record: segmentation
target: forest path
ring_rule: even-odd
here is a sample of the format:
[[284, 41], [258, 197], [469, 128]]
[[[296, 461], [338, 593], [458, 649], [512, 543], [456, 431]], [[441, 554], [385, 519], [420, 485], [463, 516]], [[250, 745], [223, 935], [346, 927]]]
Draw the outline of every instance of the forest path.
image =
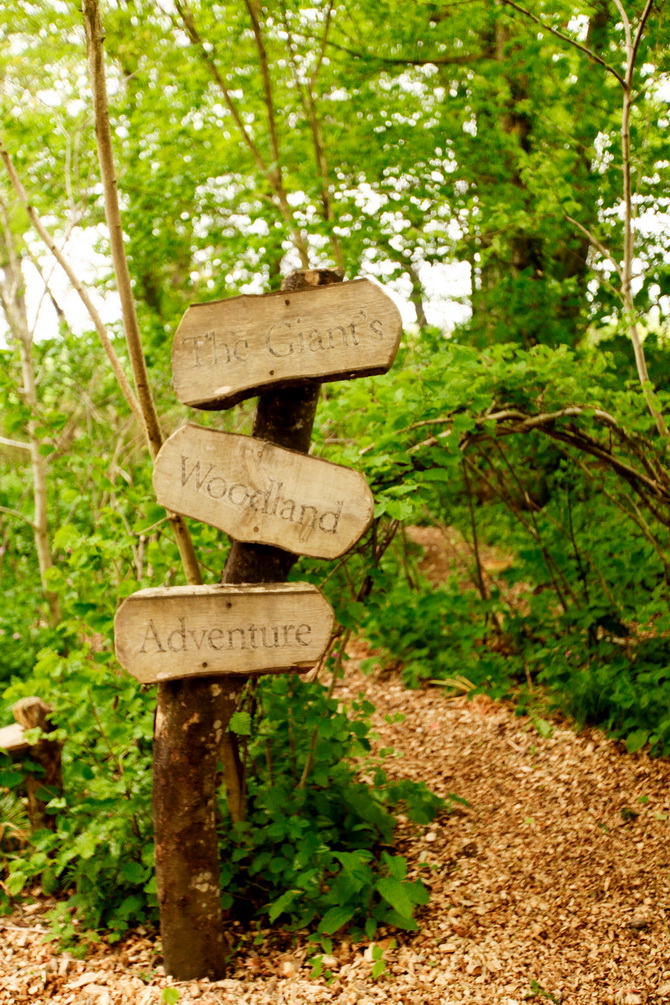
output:
[[[381, 744], [394, 746], [397, 755], [387, 759], [389, 774], [425, 780], [439, 794], [457, 793], [469, 802], [423, 828], [401, 820], [398, 848], [408, 859], [411, 874], [419, 874], [432, 890], [431, 903], [420, 911], [421, 932], [400, 934], [396, 949], [383, 942], [390, 975], [373, 982], [365, 947], [336, 941], [333, 983], [308, 979], [305, 947], [269, 937], [265, 945], [241, 948], [231, 977], [214, 985], [204, 981], [179, 984], [180, 1005], [284, 1005], [313, 1002], [352, 1005], [486, 1003], [522, 1005], [523, 1001], [627, 1005], [670, 1001], [670, 850], [668, 838], [670, 763], [628, 753], [593, 729], [579, 734], [555, 724], [551, 738], [540, 738], [528, 719], [516, 717], [512, 708], [482, 697], [449, 699], [436, 689], [407, 692], [396, 678], [379, 673], [363, 677], [354, 654], [341, 697], [365, 693], [377, 706], [375, 718]], [[45, 930], [39, 900], [1, 922], [0, 1003], [52, 1002], [58, 1005], [157, 1005], [168, 982], [155, 967], [155, 939], [141, 932], [115, 948], [102, 945], [85, 961], [71, 960], [41, 942]], [[403, 722], [385, 722], [400, 713]]]
[[[670, 1001], [670, 761], [652, 760], [644, 752], [632, 755], [594, 729], [577, 732], [555, 721], [550, 736], [540, 736], [529, 719], [517, 716], [511, 706], [482, 696], [449, 698], [440, 688], [406, 691], [397, 676], [379, 672], [363, 676], [358, 664], [368, 651], [358, 643], [352, 649], [346, 679], [335, 691], [343, 699], [365, 694], [376, 706], [374, 721], [381, 746], [395, 748], [385, 765], [390, 776], [423, 780], [442, 797], [454, 792], [468, 801], [424, 828], [400, 819], [397, 850], [407, 857], [411, 877], [419, 874], [431, 890], [431, 903], [419, 911], [420, 931], [380, 939], [389, 973], [374, 982], [369, 948], [334, 940], [331, 984], [308, 978], [307, 945], [274, 931], [256, 948], [244, 934], [229, 977], [221, 982], [169, 982], [156, 965], [156, 938], [143, 930], [116, 946], [99, 945], [85, 961], [73, 960], [41, 942], [47, 928], [41, 916], [47, 905], [39, 899], [0, 921], [0, 1005], [42, 1002], [66, 1005], [159, 1005], [166, 985], [178, 989], [180, 1005], [300, 1005], [311, 1002], [344, 1005], [523, 1005], [524, 1001], [573, 1005], [650, 1005]], [[433, 561], [436, 580], [454, 565], [454, 553], [444, 556], [436, 535], [425, 533], [425, 565]], [[504, 556], [483, 553], [485, 571], [494, 575]], [[468, 565], [462, 542], [454, 540], [453, 551]]]

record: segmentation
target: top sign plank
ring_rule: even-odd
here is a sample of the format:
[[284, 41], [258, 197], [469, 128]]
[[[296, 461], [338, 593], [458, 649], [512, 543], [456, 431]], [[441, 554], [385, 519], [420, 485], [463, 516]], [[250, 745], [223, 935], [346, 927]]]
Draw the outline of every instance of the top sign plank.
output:
[[390, 297], [373, 281], [362, 279], [303, 290], [260, 295], [247, 295], [190, 306], [185, 313], [175, 335], [172, 353], [173, 376], [176, 395], [183, 404], [203, 409], [223, 409], [274, 386], [286, 386], [351, 378], [387, 372], [395, 358], [402, 330], [400, 313]]

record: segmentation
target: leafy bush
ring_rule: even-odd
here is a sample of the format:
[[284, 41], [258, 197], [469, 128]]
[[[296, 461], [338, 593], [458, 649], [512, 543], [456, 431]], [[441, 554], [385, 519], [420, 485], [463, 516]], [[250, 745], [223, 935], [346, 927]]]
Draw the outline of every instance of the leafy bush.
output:
[[370, 714], [374, 707], [362, 697], [352, 702], [349, 714], [323, 685], [284, 676], [260, 682], [253, 725], [242, 719], [244, 730], [253, 730], [248, 752], [253, 771], [250, 779], [247, 821], [232, 826], [226, 821], [222, 828], [223, 886], [226, 904], [233, 909], [266, 911], [271, 922], [281, 918], [296, 930], [316, 925], [318, 932], [328, 936], [348, 923], [372, 937], [379, 923], [411, 930], [415, 928], [414, 907], [427, 902], [427, 892], [420, 882], [408, 880], [405, 859], [391, 855], [396, 810], [400, 807], [415, 823], [428, 823], [443, 803], [422, 784], [390, 781], [382, 767], [382, 758], [370, 756]]
[[487, 687], [498, 693], [506, 693], [510, 682], [509, 670], [503, 657], [487, 646], [486, 641], [491, 631], [489, 614], [500, 606], [496, 598], [484, 601], [474, 590], [464, 590], [454, 578], [446, 583], [435, 586], [420, 578], [411, 587], [396, 567], [388, 590], [372, 596], [363, 623], [364, 632], [370, 643], [380, 651], [378, 656], [367, 663], [367, 667], [377, 663], [388, 665], [399, 664], [403, 681], [409, 687], [416, 687], [424, 682], [439, 681], [460, 677], [477, 687]]
[[[392, 384], [373, 381], [337, 386], [327, 407], [335, 422], [355, 429], [357, 439], [341, 444], [341, 459], [350, 464], [357, 458], [375, 489], [377, 514], [390, 519], [452, 526], [469, 542], [469, 552], [500, 546], [513, 557], [511, 567], [490, 577], [472, 562], [471, 589], [453, 581], [432, 588], [390, 552], [375, 573], [378, 590], [369, 599], [362, 621], [366, 634], [387, 664], [401, 663], [403, 678], [409, 685], [460, 676], [496, 694], [514, 693], [525, 708], [527, 683], [548, 687], [553, 703], [582, 722], [599, 723], [634, 749], [647, 742], [655, 753], [670, 754], [666, 712], [670, 691], [666, 676], [669, 597], [667, 462], [664, 449], [617, 341], [602, 342], [616, 350], [610, 354], [594, 342], [579, 349], [496, 345], [481, 354], [454, 339], [436, 346], [430, 338], [405, 347], [405, 363]], [[654, 338], [653, 361], [659, 371], [668, 365], [668, 344]], [[658, 392], [660, 406], [667, 406], [667, 390]]]
[[[349, 922], [371, 936], [379, 923], [414, 929], [413, 909], [428, 899], [421, 882], [407, 880], [404, 860], [391, 854], [396, 811], [399, 807], [418, 823], [427, 823], [443, 804], [422, 784], [388, 780], [380, 759], [370, 756], [370, 703], [360, 698], [347, 710], [320, 684], [282, 676], [261, 681], [255, 696], [253, 717], [244, 711], [237, 712], [233, 724], [248, 744], [249, 780], [249, 812], [246, 822], [231, 825], [222, 795], [220, 833], [224, 906], [247, 918], [260, 912], [298, 928], [313, 927], [326, 936]], [[107, 655], [84, 648], [65, 656], [44, 650], [29, 681], [14, 684], [5, 695], [11, 701], [29, 691], [38, 691], [52, 703], [59, 736], [64, 739], [64, 796], [50, 800], [48, 810], [56, 815], [57, 829], [36, 832], [21, 849], [6, 848], [5, 901], [38, 885], [61, 899], [52, 916], [55, 933], [63, 940], [84, 940], [105, 929], [112, 940], [140, 921], [156, 921], [150, 790], [150, 759], [153, 695], [138, 688], [134, 679], [107, 666]], [[15, 785], [21, 779], [15, 769], [0, 780]]]
[[150, 811], [150, 772], [149, 755], [153, 721], [151, 696], [141, 691], [132, 679], [106, 666], [108, 653], [92, 653], [87, 646], [63, 656], [50, 650], [43, 651], [29, 680], [15, 683], [4, 695], [10, 702], [29, 693], [38, 693], [54, 707], [52, 718], [58, 729], [49, 737], [63, 739], [64, 794], [49, 801], [46, 810], [56, 816], [56, 831], [40, 830], [31, 835], [28, 846], [8, 855], [8, 875], [4, 884], [6, 894], [13, 897], [30, 890], [35, 882], [46, 892], [66, 898], [55, 911], [56, 929], [63, 939], [83, 936], [98, 929], [109, 929], [112, 938], [156, 913]]

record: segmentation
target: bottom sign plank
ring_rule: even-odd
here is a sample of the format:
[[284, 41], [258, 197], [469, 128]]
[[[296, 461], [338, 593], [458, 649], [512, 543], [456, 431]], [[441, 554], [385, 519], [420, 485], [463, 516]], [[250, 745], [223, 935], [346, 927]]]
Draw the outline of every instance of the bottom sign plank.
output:
[[141, 590], [127, 598], [118, 609], [115, 618], [115, 645], [117, 657], [122, 666], [142, 683], [153, 683], [174, 679], [215, 675], [251, 675], [263, 673], [303, 672], [316, 665], [324, 652], [331, 634], [334, 618], [332, 609], [318, 588], [304, 582], [255, 585], [190, 586]]

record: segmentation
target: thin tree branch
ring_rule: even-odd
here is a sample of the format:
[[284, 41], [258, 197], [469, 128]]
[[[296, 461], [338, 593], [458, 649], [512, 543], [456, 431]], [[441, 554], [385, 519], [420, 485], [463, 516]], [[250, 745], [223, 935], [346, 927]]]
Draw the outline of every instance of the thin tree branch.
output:
[[242, 138], [259, 170], [267, 178], [275, 197], [275, 205], [278, 206], [286, 223], [293, 227], [291, 238], [300, 256], [302, 268], [309, 269], [308, 249], [302, 234], [296, 226], [293, 211], [288, 201], [279, 168], [279, 161], [276, 155], [275, 163], [268, 165], [245, 125], [236, 104], [219, 71], [214, 59], [200, 34], [186, 0], [175, 0], [175, 6], [187, 35], [193, 45], [198, 47], [202, 60], [219, 88]]
[[0, 157], [4, 164], [15, 192], [27, 213], [33, 227], [61, 267], [86, 308], [116, 377], [125, 400], [143, 427], [144, 423], [140, 406], [113, 347], [104, 324], [90, 296], [79, 280], [74, 270], [42, 223], [37, 212], [30, 202], [8, 152], [0, 137]]
[[632, 272], [635, 247], [634, 216], [631, 170], [631, 138], [630, 119], [632, 103], [632, 87], [637, 53], [643, 30], [651, 10], [652, 0], [648, 0], [632, 41], [630, 24], [620, 0], [614, 0], [622, 17], [626, 36], [626, 72], [623, 87], [623, 98], [621, 128], [624, 222], [623, 269], [621, 279], [623, 305], [625, 310], [628, 333], [633, 349], [639, 381], [648, 409], [654, 420], [660, 437], [668, 438], [669, 432], [664, 416], [656, 405], [650, 382], [644, 349], [638, 328], [632, 284]]
[[[331, 698], [341, 669], [344, 655], [351, 633], [351, 629], [347, 629], [344, 633], [341, 638], [337, 656], [332, 670], [332, 674], [327, 693], [327, 701]], [[317, 725], [314, 729], [310, 742], [310, 746], [300, 779], [297, 785], [297, 790], [302, 790], [306, 787], [306, 783], [313, 763], [316, 746], [318, 740], [319, 726]], [[323, 664], [324, 657], [321, 662]]]
[[[619, 458], [583, 431], [573, 429], [561, 430], [555, 426], [556, 419], [580, 415], [587, 409], [582, 406], [572, 406], [553, 413], [531, 416], [514, 409], [505, 409], [475, 418], [477, 432], [466, 434], [460, 442], [459, 449], [464, 452], [470, 444], [476, 444], [488, 435], [499, 437], [538, 430], [551, 438], [567, 444], [580, 451], [592, 455], [619, 473], [643, 499], [661, 523], [668, 524], [670, 518], [662, 516], [654, 507], [647, 493], [665, 507], [670, 506], [670, 494], [665, 479], [651, 467], [635, 444], [620, 428], [612, 416], [600, 409], [588, 410], [616, 432], [617, 436], [633, 450], [650, 474], [645, 474]], [[437, 446], [453, 432], [451, 427], [415, 444], [408, 449], [408, 454], [412, 457], [433, 446]], [[497, 423], [496, 430], [489, 434], [482, 429], [491, 420]]]
[[[317, 114], [314, 87], [324, 58], [331, 19], [331, 14], [334, 0], [331, 0], [327, 12], [324, 32], [316, 65], [307, 83], [303, 85], [297, 60], [293, 36], [285, 3], [281, 2], [282, 21], [287, 37], [287, 46], [292, 67], [294, 80], [305, 116], [310, 125], [314, 149], [316, 166], [321, 184], [321, 199], [324, 222], [332, 224], [334, 217], [332, 209], [331, 190], [328, 165], [325, 153], [321, 124]], [[341, 246], [337, 236], [331, 229], [330, 238], [334, 258], [339, 268], [343, 270], [343, 258]]]
[[31, 447], [30, 443], [11, 439], [7, 438], [3, 436], [0, 436], [0, 445], [30, 451]]
[[[124, 244], [110, 127], [103, 50], [104, 34], [97, 0], [83, 0], [83, 14], [88, 49], [89, 69], [96, 127], [96, 134], [110, 244], [121, 304], [125, 333], [145, 430], [151, 457], [155, 459], [163, 441], [157, 413], [151, 391], [136, 313]], [[187, 578], [190, 583], [199, 584], [202, 580], [191, 538], [184, 519], [178, 514], [170, 513], [169, 517]]]
[[356, 51], [333, 41], [329, 39], [328, 46], [366, 62], [385, 65], [404, 65], [417, 66], [434, 65], [438, 66], [461, 65], [469, 65], [491, 57], [491, 53], [485, 50], [480, 53], [467, 54], [450, 56], [440, 56], [420, 58], [402, 57], [386, 57], [366, 52]]
[[583, 53], [594, 62], [601, 66], [617, 80], [621, 86], [625, 88], [626, 84], [624, 79], [618, 72], [596, 53], [569, 36], [554, 28], [543, 20], [525, 8], [511, 0], [499, 0], [504, 5], [510, 7], [540, 26], [544, 30], [557, 37]]
[[335, 0], [330, 0], [326, 13], [323, 35], [316, 63], [309, 80], [309, 87], [311, 91], [315, 85], [321, 69], [329, 39], [329, 34], [332, 21], [332, 14]]
[[[568, 214], [564, 213], [565, 219], [579, 229], [600, 252], [606, 260], [611, 261], [620, 280], [623, 280], [623, 274], [621, 268], [612, 254], [589, 229], [584, 226], [577, 220]], [[623, 299], [621, 291], [613, 290], [620, 299]]]
[[258, 168], [267, 178], [270, 174], [270, 169], [266, 163], [260, 151], [254, 142], [243, 121], [229, 90], [219, 72], [215, 62], [211, 57], [198, 30], [186, 0], [175, 0], [175, 6], [181, 19], [184, 28], [192, 44], [199, 48], [201, 57], [218, 86], [226, 104]]
[[244, 0], [252, 23], [252, 28], [256, 45], [263, 84], [271, 148], [274, 162], [273, 169], [276, 174], [277, 185], [282, 187], [281, 166], [281, 158], [272, 86], [269, 70], [267, 54], [257, 8], [258, 0]]
[[626, 12], [620, 0], [614, 0], [614, 3], [621, 17], [624, 28], [624, 30], [627, 50], [630, 50], [632, 46], [632, 40], [630, 22]]
[[31, 529], [35, 530], [35, 523], [28, 517], [16, 510], [11, 508], [0, 505], [0, 512], [16, 518], [28, 524]]
[[[488, 602], [490, 598], [485, 579], [480, 551], [478, 533], [474, 509], [472, 488], [467, 470], [466, 457], [462, 454], [461, 461], [462, 472], [467, 498], [473, 544], [472, 548], [475, 562], [477, 584], [482, 601]], [[502, 625], [496, 611], [486, 613], [486, 621], [490, 613], [498, 634], [502, 635]]]
[[486, 453], [479, 451], [480, 456], [486, 461], [498, 482], [497, 487], [484, 472], [478, 470], [470, 458], [463, 454], [465, 462], [475, 474], [482, 478], [494, 493], [500, 497], [521, 524], [527, 531], [539, 547], [547, 566], [547, 570], [562, 608], [566, 612], [568, 607], [555, 574], [557, 570], [554, 562], [546, 548], [537, 528], [524, 518], [511, 498], [506, 492], [506, 488], [498, 470]]
[[648, 524], [638, 507], [634, 499], [626, 495], [624, 497], [631, 507], [630, 509], [619, 499], [606, 489], [600, 478], [596, 479], [595, 475], [584, 461], [578, 461], [579, 467], [588, 478], [597, 484], [598, 490], [604, 494], [616, 507], [635, 523], [660, 557], [665, 569], [666, 579], [669, 571], [668, 560], [664, 548], [651, 531]]
[[86, 32], [90, 78], [96, 128], [96, 134], [110, 246], [121, 304], [122, 316], [135, 383], [151, 454], [155, 457], [162, 443], [162, 434], [150, 389], [134, 302], [123, 238], [123, 230], [118, 200], [118, 189], [112, 147], [103, 52], [104, 35], [97, 0], [83, 0], [84, 23]]

